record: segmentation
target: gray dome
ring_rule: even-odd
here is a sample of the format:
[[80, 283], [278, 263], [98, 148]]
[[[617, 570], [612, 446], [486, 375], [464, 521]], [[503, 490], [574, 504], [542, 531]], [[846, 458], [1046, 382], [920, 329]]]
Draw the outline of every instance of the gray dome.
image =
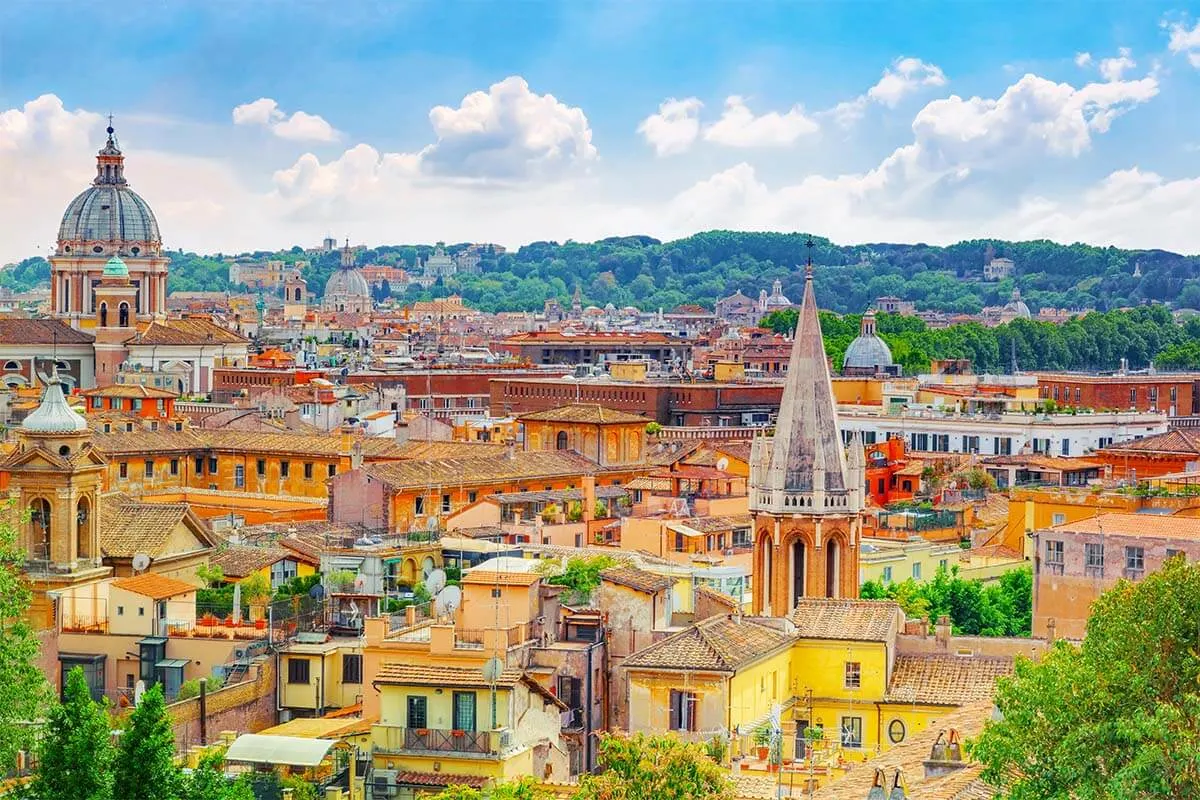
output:
[[325, 296], [330, 297], [335, 295], [350, 297], [370, 297], [370, 288], [366, 280], [360, 271], [356, 269], [344, 269], [340, 268], [331, 275], [327, 281], [325, 288]]
[[77, 196], [68, 206], [63, 216], [58, 235], [59, 241], [125, 241], [161, 244], [161, 237], [157, 221], [148, 204], [137, 194], [126, 185], [92, 185]]
[[879, 336], [872, 334], [864, 334], [857, 337], [850, 343], [845, 352], [843, 362], [843, 368], [870, 369], [876, 369], [894, 365], [889, 346]]
[[1014, 289], [1009, 303], [1005, 304], [1002, 310], [1005, 314], [1024, 319], [1031, 319], [1032, 315], [1031, 311], [1021, 298], [1019, 289]]
[[89, 429], [85, 418], [70, 407], [63, 394], [61, 382], [55, 373], [48, 382], [46, 389], [39, 407], [25, 418], [21, 427], [24, 432], [49, 434], [82, 432]]

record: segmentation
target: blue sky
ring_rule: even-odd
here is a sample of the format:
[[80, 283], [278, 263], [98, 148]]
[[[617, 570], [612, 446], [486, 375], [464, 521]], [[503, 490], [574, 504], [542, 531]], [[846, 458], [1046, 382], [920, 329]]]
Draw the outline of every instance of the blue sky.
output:
[[114, 112], [132, 184], [156, 208], [168, 245], [210, 251], [315, 243], [327, 230], [366, 242], [565, 239], [641, 232], [668, 238], [711, 227], [815, 231], [840, 241], [953, 240], [974, 236], [1039, 237], [1200, 251], [1200, 138], [1194, 111], [1200, 86], [1200, 28], [1195, 10], [1179, 3], [643, 2], [176, 3], [9, 1], [0, 5], [0, 155], [26, 193], [2, 210], [20, 235], [0, 237], [0, 260], [46, 249], [63, 206], [86, 184], [107, 112]]

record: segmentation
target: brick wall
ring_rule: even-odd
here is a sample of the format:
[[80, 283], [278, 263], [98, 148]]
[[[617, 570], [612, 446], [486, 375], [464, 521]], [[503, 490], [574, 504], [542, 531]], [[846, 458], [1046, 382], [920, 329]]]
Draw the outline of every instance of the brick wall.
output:
[[[240, 733], [255, 733], [277, 724], [276, 697], [276, 673], [272, 659], [262, 659], [252, 665], [250, 679], [207, 693], [207, 737], [209, 743], [215, 742], [221, 731], [236, 731]], [[170, 704], [167, 708], [172, 719], [177, 751], [181, 752], [201, 742], [199, 697]]]

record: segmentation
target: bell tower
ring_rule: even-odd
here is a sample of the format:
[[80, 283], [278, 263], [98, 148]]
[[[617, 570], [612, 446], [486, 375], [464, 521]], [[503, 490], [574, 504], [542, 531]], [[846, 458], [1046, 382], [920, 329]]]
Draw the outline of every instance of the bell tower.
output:
[[137, 291], [130, 279], [128, 268], [120, 256], [114, 256], [109, 259], [101, 273], [101, 278], [94, 291], [96, 301], [95, 338], [96, 362], [96, 380], [99, 387], [112, 385], [127, 355], [126, 343], [136, 332], [135, 327]]
[[813, 288], [811, 257], [789, 362], [787, 379], [773, 436], [758, 436], [751, 445], [749, 508], [755, 522], [753, 610], [755, 614], [789, 616], [800, 597], [858, 597], [858, 553], [865, 485], [865, 458], [860, 440], [854, 436], [848, 460], [839, 433], [834, 397]]

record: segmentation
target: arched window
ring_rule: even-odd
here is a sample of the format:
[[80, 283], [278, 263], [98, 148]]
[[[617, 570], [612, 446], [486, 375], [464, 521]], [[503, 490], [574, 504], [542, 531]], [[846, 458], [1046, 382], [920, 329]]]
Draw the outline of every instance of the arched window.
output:
[[87, 497], [80, 499], [77, 508], [76, 521], [77, 525], [76, 538], [76, 558], [90, 560], [93, 556], [91, 545], [90, 526], [91, 508]]
[[108, 323], [108, 311], [106, 303], [101, 303], [99, 311], [100, 325], [102, 327], [107, 327]]
[[565, 431], [561, 431], [557, 434], [556, 441], [556, 450], [564, 450], [568, 449], [568, 433]]
[[296, 302], [301, 302], [302, 292], [301, 288], [297, 287], [294, 292], [294, 298]]
[[119, 318], [118, 325], [121, 327], [128, 327], [129, 323], [129, 307], [128, 303], [122, 302], [119, 307]]
[[51, 505], [45, 498], [34, 498], [30, 504], [31, 546], [33, 558], [39, 560], [49, 560], [50, 556], [51, 526]]
[[16, 361], [10, 360], [5, 363], [4, 367], [5, 371], [19, 371], [21, 367], [20, 363]]

